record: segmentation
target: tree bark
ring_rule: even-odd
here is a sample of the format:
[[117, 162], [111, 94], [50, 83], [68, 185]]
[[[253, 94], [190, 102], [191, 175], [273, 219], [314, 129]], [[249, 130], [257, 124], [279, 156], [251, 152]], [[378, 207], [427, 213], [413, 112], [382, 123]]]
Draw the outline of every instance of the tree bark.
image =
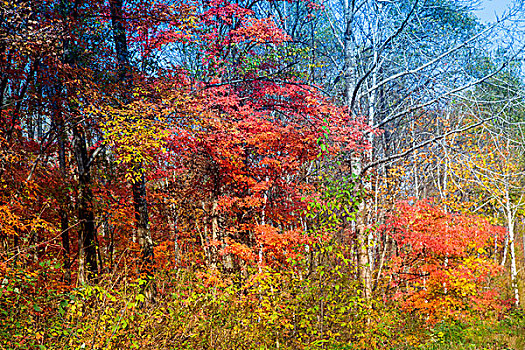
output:
[[[64, 96], [62, 96], [63, 86], [60, 84], [56, 84], [44, 89], [51, 106], [53, 115], [53, 125], [55, 129], [58, 147], [58, 160], [61, 179], [64, 187], [62, 192], [62, 199], [58, 209], [59, 213], [62, 247], [62, 251], [64, 267], [64, 279], [69, 285], [71, 281], [70, 241], [69, 232], [69, 219], [68, 210], [70, 206], [69, 192], [65, 186], [67, 183], [67, 173], [66, 154], [67, 134], [62, 105], [57, 102]], [[40, 139], [42, 119], [40, 113], [36, 121], [37, 134]], [[42, 91], [40, 93], [41, 100], [43, 98]]]
[[371, 299], [372, 289], [372, 281], [368, 248], [369, 242], [366, 231], [366, 220], [367, 212], [364, 200], [359, 206], [357, 216], [356, 231], [356, 245], [357, 251], [358, 273], [359, 280], [363, 288], [363, 297], [367, 300]]
[[[141, 273], [149, 280], [153, 278], [154, 252], [153, 240], [150, 232], [148, 211], [145, 175], [143, 170], [143, 164], [136, 162], [132, 167], [132, 171], [135, 177], [132, 183], [132, 188], [134, 204], [136, 224], [136, 231], [141, 249], [142, 259]], [[110, 4], [112, 28], [118, 65], [118, 75], [122, 93], [122, 99], [125, 105], [130, 102], [130, 92], [133, 82], [129, 60], [129, 53], [127, 45], [127, 40], [125, 28], [125, 20], [123, 16], [123, 0], [111, 0]], [[153, 299], [154, 288], [149, 288], [150, 300]]]
[[508, 185], [507, 183], [505, 187], [506, 193], [505, 192], [506, 206], [506, 212], [508, 227], [508, 235], [510, 254], [510, 258], [511, 285], [513, 290], [515, 306], [519, 307], [520, 303], [519, 292], [517, 282], [518, 273], [517, 272], [516, 260], [515, 239], [515, 213], [512, 209], [512, 205]]
[[[88, 153], [85, 134], [83, 130], [82, 122], [82, 118], [79, 114], [77, 106], [74, 100], [77, 96], [74, 85], [70, 85], [67, 92], [67, 96], [71, 113], [73, 139], [72, 140], [74, 156], [77, 164], [78, 180], [78, 191], [77, 204], [78, 218], [80, 225], [78, 232], [78, 267], [77, 280], [79, 284], [98, 281], [97, 247], [93, 208], [93, 196], [91, 186], [91, 181], [90, 170], [91, 164]], [[60, 5], [67, 24], [68, 22], [67, 30], [71, 31], [75, 28], [79, 19], [78, 8], [82, 5], [82, 1], [78, 0], [70, 3], [61, 0]], [[67, 32], [63, 34], [65, 38], [63, 45], [64, 53], [64, 63], [69, 66], [71, 72], [77, 65], [77, 58], [72, 47], [72, 39], [68, 38], [71, 33]], [[66, 225], [66, 218], [64, 217], [60, 219], [63, 232], [62, 240], [65, 247], [69, 247], [68, 237], [64, 236], [68, 231]], [[70, 76], [68, 80], [73, 81], [74, 77]]]
[[356, 0], [344, 0], [343, 8], [344, 12], [345, 30], [343, 41], [343, 54], [344, 66], [343, 70], [344, 78], [344, 100], [350, 111], [353, 106], [351, 106], [352, 97], [354, 89], [355, 74], [354, 69], [355, 65], [353, 61], [355, 56], [352, 43], [354, 19], [355, 5]]
[[[65, 275], [64, 276], [65, 281], [69, 284], [71, 280], [70, 245], [69, 236], [69, 219], [68, 215], [69, 199], [67, 189], [64, 189], [63, 200], [59, 209], [59, 213], [61, 225], [61, 234], [63, 253]], [[60, 172], [64, 183], [66, 183], [67, 173], [66, 164], [65, 149], [66, 139], [67, 137], [62, 114], [58, 111], [58, 106], [54, 106], [57, 114], [58, 142], [58, 147], [59, 149], [58, 156]], [[54, 92], [58, 93], [58, 90]]]
[[136, 179], [132, 185], [134, 204], [136, 225], [137, 235], [142, 252], [142, 256], [144, 272], [150, 273], [153, 271], [144, 271], [151, 268], [154, 262], [154, 258], [153, 243], [149, 228], [149, 220], [146, 196], [146, 192], [145, 179], [142, 171], [135, 168], [134, 173], [139, 170], [142, 174], [139, 179]]
[[92, 281], [96, 281], [98, 276], [96, 233], [94, 221], [94, 214], [92, 208], [92, 201], [93, 197], [91, 187], [91, 181], [89, 161], [84, 134], [81, 129], [81, 125], [78, 124], [73, 126], [73, 140], [75, 156], [77, 162], [79, 182], [78, 187], [78, 218], [80, 223], [80, 227], [78, 239], [79, 255], [78, 278], [78, 283], [86, 283]]

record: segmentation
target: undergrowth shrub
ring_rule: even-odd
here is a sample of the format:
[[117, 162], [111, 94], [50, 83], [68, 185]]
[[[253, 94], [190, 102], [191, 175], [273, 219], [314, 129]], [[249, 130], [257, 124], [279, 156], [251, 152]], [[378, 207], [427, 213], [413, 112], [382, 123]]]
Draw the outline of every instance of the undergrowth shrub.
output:
[[361, 295], [360, 286], [356, 283], [354, 268], [342, 249], [328, 245], [308, 259], [297, 261], [289, 260], [287, 268], [255, 267], [246, 277], [223, 274], [215, 270], [184, 269], [174, 272], [159, 271], [157, 277], [159, 289], [157, 300], [150, 304], [141, 292], [144, 280], [138, 279], [128, 282], [122, 277], [118, 283], [108, 281], [95, 286], [83, 286], [72, 291], [61, 319], [61, 329], [54, 329], [46, 334], [47, 348], [66, 349], [88, 348], [93, 349], [311, 349], [319, 348], [366, 349], [383, 348], [397, 344], [417, 344], [417, 337], [407, 337], [403, 315], [394, 308], [387, 308], [377, 300], [366, 301]]
[[2, 294], [0, 300], [2, 348], [9, 349], [486, 349], [504, 349], [522, 345], [525, 321], [522, 313], [485, 314], [465, 319], [443, 319], [438, 322], [429, 323], [426, 316], [411, 312], [384, 297], [388, 280], [379, 285], [372, 300], [366, 300], [362, 297], [351, 255], [344, 247], [332, 244], [317, 248], [315, 254], [295, 259], [289, 259], [286, 266], [248, 266], [245, 273], [225, 273], [193, 267], [174, 270], [158, 269], [156, 273], [157, 296], [155, 302], [149, 302], [142, 292], [147, 281], [123, 272], [96, 285], [86, 285], [70, 290], [42, 289], [42, 276], [25, 273], [21, 270], [12, 270], [7, 274], [8, 284], [2, 284]]

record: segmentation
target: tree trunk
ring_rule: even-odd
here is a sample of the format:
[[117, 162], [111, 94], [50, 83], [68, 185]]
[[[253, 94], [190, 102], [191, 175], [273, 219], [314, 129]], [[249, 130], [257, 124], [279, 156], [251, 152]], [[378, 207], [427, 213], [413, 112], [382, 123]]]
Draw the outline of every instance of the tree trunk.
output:
[[366, 219], [367, 213], [365, 204], [363, 201], [359, 206], [357, 215], [356, 234], [356, 241], [358, 269], [358, 276], [363, 288], [363, 297], [367, 300], [371, 299], [372, 289], [372, 282], [368, 249], [368, 239], [366, 231]]
[[139, 242], [142, 252], [142, 256], [143, 268], [141, 272], [151, 273], [150, 269], [151, 269], [154, 262], [154, 258], [153, 243], [149, 228], [149, 220], [146, 196], [146, 191], [145, 180], [143, 172], [134, 168], [133, 172], [140, 171], [141, 174], [139, 179], [136, 179], [132, 185], [136, 224], [136, 229]]
[[[77, 93], [72, 86], [67, 92], [67, 96], [70, 107], [73, 137], [72, 141], [73, 145], [73, 150], [77, 165], [78, 179], [78, 195], [77, 202], [78, 218], [80, 226], [78, 233], [78, 274], [77, 279], [79, 284], [98, 281], [97, 247], [93, 208], [93, 196], [91, 188], [90, 163], [86, 142], [85, 134], [82, 128], [82, 116], [79, 116], [75, 100]], [[75, 27], [79, 17], [78, 8], [82, 5], [82, 1], [76, 1], [70, 5], [65, 2], [60, 3], [65, 22], [71, 25], [65, 30], [71, 30]], [[72, 47], [72, 43], [67, 31], [63, 45], [64, 57], [64, 63], [69, 66], [72, 71], [77, 66], [77, 58]], [[66, 218], [64, 217], [60, 219], [63, 232], [62, 240], [65, 247], [69, 247], [69, 239], [65, 235], [68, 231], [66, 225]], [[75, 77], [71, 75], [68, 80], [73, 81]], [[62, 133], [59, 139], [65, 137]], [[64, 154], [64, 166], [65, 164], [65, 152]]]
[[517, 268], [516, 264], [515, 243], [515, 236], [514, 232], [513, 223], [509, 225], [509, 236], [510, 244], [511, 266], [511, 282], [514, 294], [515, 305], [518, 309], [520, 305], [520, 300], [518, 287], [517, 280]]
[[168, 210], [167, 217], [170, 230], [170, 239], [174, 245], [174, 251], [173, 251], [175, 258], [175, 263], [177, 267], [180, 260], [180, 248], [178, 242], [178, 226], [177, 228], [179, 218], [177, 214], [177, 209], [174, 203], [170, 203], [168, 206]]
[[212, 258], [210, 259], [212, 263], [211, 267], [216, 270], [219, 260], [219, 247], [217, 242], [221, 241], [220, 240], [219, 233], [219, 228], [216, 214], [217, 204], [217, 200], [215, 195], [211, 204], [210, 216], [211, 220], [211, 229], [212, 241], [210, 253]]
[[350, 111], [352, 107], [351, 104], [354, 87], [355, 75], [353, 69], [355, 65], [353, 61], [355, 54], [353, 50], [352, 36], [353, 36], [354, 15], [355, 7], [355, 0], [344, 0], [344, 11], [345, 31], [343, 40], [344, 46], [343, 50], [344, 56], [344, 100]]
[[80, 227], [78, 239], [79, 254], [78, 279], [79, 284], [97, 280], [98, 273], [97, 256], [96, 232], [92, 207], [92, 201], [93, 197], [91, 187], [90, 167], [88, 163], [89, 160], [86, 145], [85, 138], [81, 129], [81, 125], [78, 124], [73, 127], [73, 140], [75, 156], [77, 163], [79, 180], [78, 189], [78, 218], [80, 223]]
[[519, 292], [517, 282], [517, 269], [516, 262], [515, 239], [515, 217], [514, 213], [512, 209], [512, 205], [509, 191], [507, 182], [505, 187], [506, 193], [505, 192], [506, 200], [506, 212], [508, 227], [508, 235], [510, 254], [511, 262], [510, 260], [511, 268], [510, 270], [511, 274], [511, 283], [514, 295], [515, 302], [515, 306], [519, 307], [520, 303]]
[[[67, 283], [69, 284], [71, 280], [71, 272], [70, 253], [69, 230], [68, 206], [69, 200], [66, 188], [63, 195], [63, 202], [60, 207], [59, 213], [61, 224], [61, 233], [63, 252], [65, 276], [64, 277]], [[66, 135], [62, 119], [59, 128], [58, 144], [59, 148], [59, 164], [61, 175], [65, 184], [67, 173], [65, 155], [65, 145]]]
[[[49, 89], [48, 94], [53, 112], [54, 118], [54, 122], [56, 129], [58, 145], [58, 158], [60, 173], [64, 186], [67, 184], [66, 146], [67, 135], [61, 107], [57, 102], [59, 100], [62, 89], [62, 85], [56, 84], [53, 89]], [[59, 204], [59, 211], [62, 247], [64, 266], [64, 279], [68, 285], [71, 281], [70, 243], [69, 234], [69, 221], [68, 210], [70, 201], [68, 191], [64, 187], [62, 195], [62, 203]], [[39, 113], [37, 120], [38, 135], [40, 134], [41, 124], [41, 117]]]
[[523, 217], [522, 219], [522, 223], [521, 227], [522, 235], [522, 240], [523, 256], [523, 260], [524, 261], [521, 263], [525, 265], [525, 227]]
[[[136, 224], [136, 231], [142, 255], [142, 261], [141, 272], [147, 280], [151, 280], [153, 277], [154, 253], [152, 236], [150, 232], [148, 210], [146, 195], [145, 175], [143, 169], [143, 164], [136, 162], [132, 168], [133, 173], [136, 177], [132, 183], [132, 188], [134, 204]], [[118, 76], [121, 87], [123, 104], [130, 103], [130, 92], [133, 82], [129, 60], [129, 53], [127, 45], [127, 40], [125, 28], [125, 20], [123, 16], [123, 0], [111, 0], [110, 4], [112, 28], [119, 73]], [[145, 293], [148, 297], [152, 301], [155, 287], [152, 284]]]

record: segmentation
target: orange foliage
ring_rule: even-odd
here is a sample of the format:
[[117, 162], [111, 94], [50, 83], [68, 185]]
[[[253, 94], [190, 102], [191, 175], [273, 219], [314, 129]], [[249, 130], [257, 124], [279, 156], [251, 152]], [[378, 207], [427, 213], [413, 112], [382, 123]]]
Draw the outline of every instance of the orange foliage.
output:
[[388, 224], [384, 229], [392, 235], [398, 247], [398, 252], [391, 263], [392, 287], [396, 290], [394, 297], [408, 310], [420, 312], [428, 316], [430, 321], [442, 317], [459, 317], [466, 312], [496, 310], [502, 309], [497, 288], [489, 288], [489, 280], [501, 271], [501, 267], [494, 261], [492, 248], [495, 240], [500, 241], [504, 234], [504, 229], [490, 224], [487, 220], [479, 217], [447, 213], [442, 209], [426, 201], [419, 201], [412, 204], [405, 202], [398, 203], [396, 210], [391, 216]]

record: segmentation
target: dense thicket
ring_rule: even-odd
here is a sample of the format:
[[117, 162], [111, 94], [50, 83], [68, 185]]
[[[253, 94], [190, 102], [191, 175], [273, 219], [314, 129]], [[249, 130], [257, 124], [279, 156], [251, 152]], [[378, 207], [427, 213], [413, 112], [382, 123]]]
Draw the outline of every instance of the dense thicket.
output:
[[168, 1], [24, 0], [0, 3], [0, 345], [7, 349], [58, 348], [247, 348], [400, 348], [461, 346], [466, 343], [495, 347], [519, 346], [524, 325], [520, 302], [525, 247], [523, 173], [523, 91], [520, 7], [512, 8], [493, 24], [482, 24], [472, 13], [473, 3], [443, 0], [383, 1], [369, 0], [327, 1]]

